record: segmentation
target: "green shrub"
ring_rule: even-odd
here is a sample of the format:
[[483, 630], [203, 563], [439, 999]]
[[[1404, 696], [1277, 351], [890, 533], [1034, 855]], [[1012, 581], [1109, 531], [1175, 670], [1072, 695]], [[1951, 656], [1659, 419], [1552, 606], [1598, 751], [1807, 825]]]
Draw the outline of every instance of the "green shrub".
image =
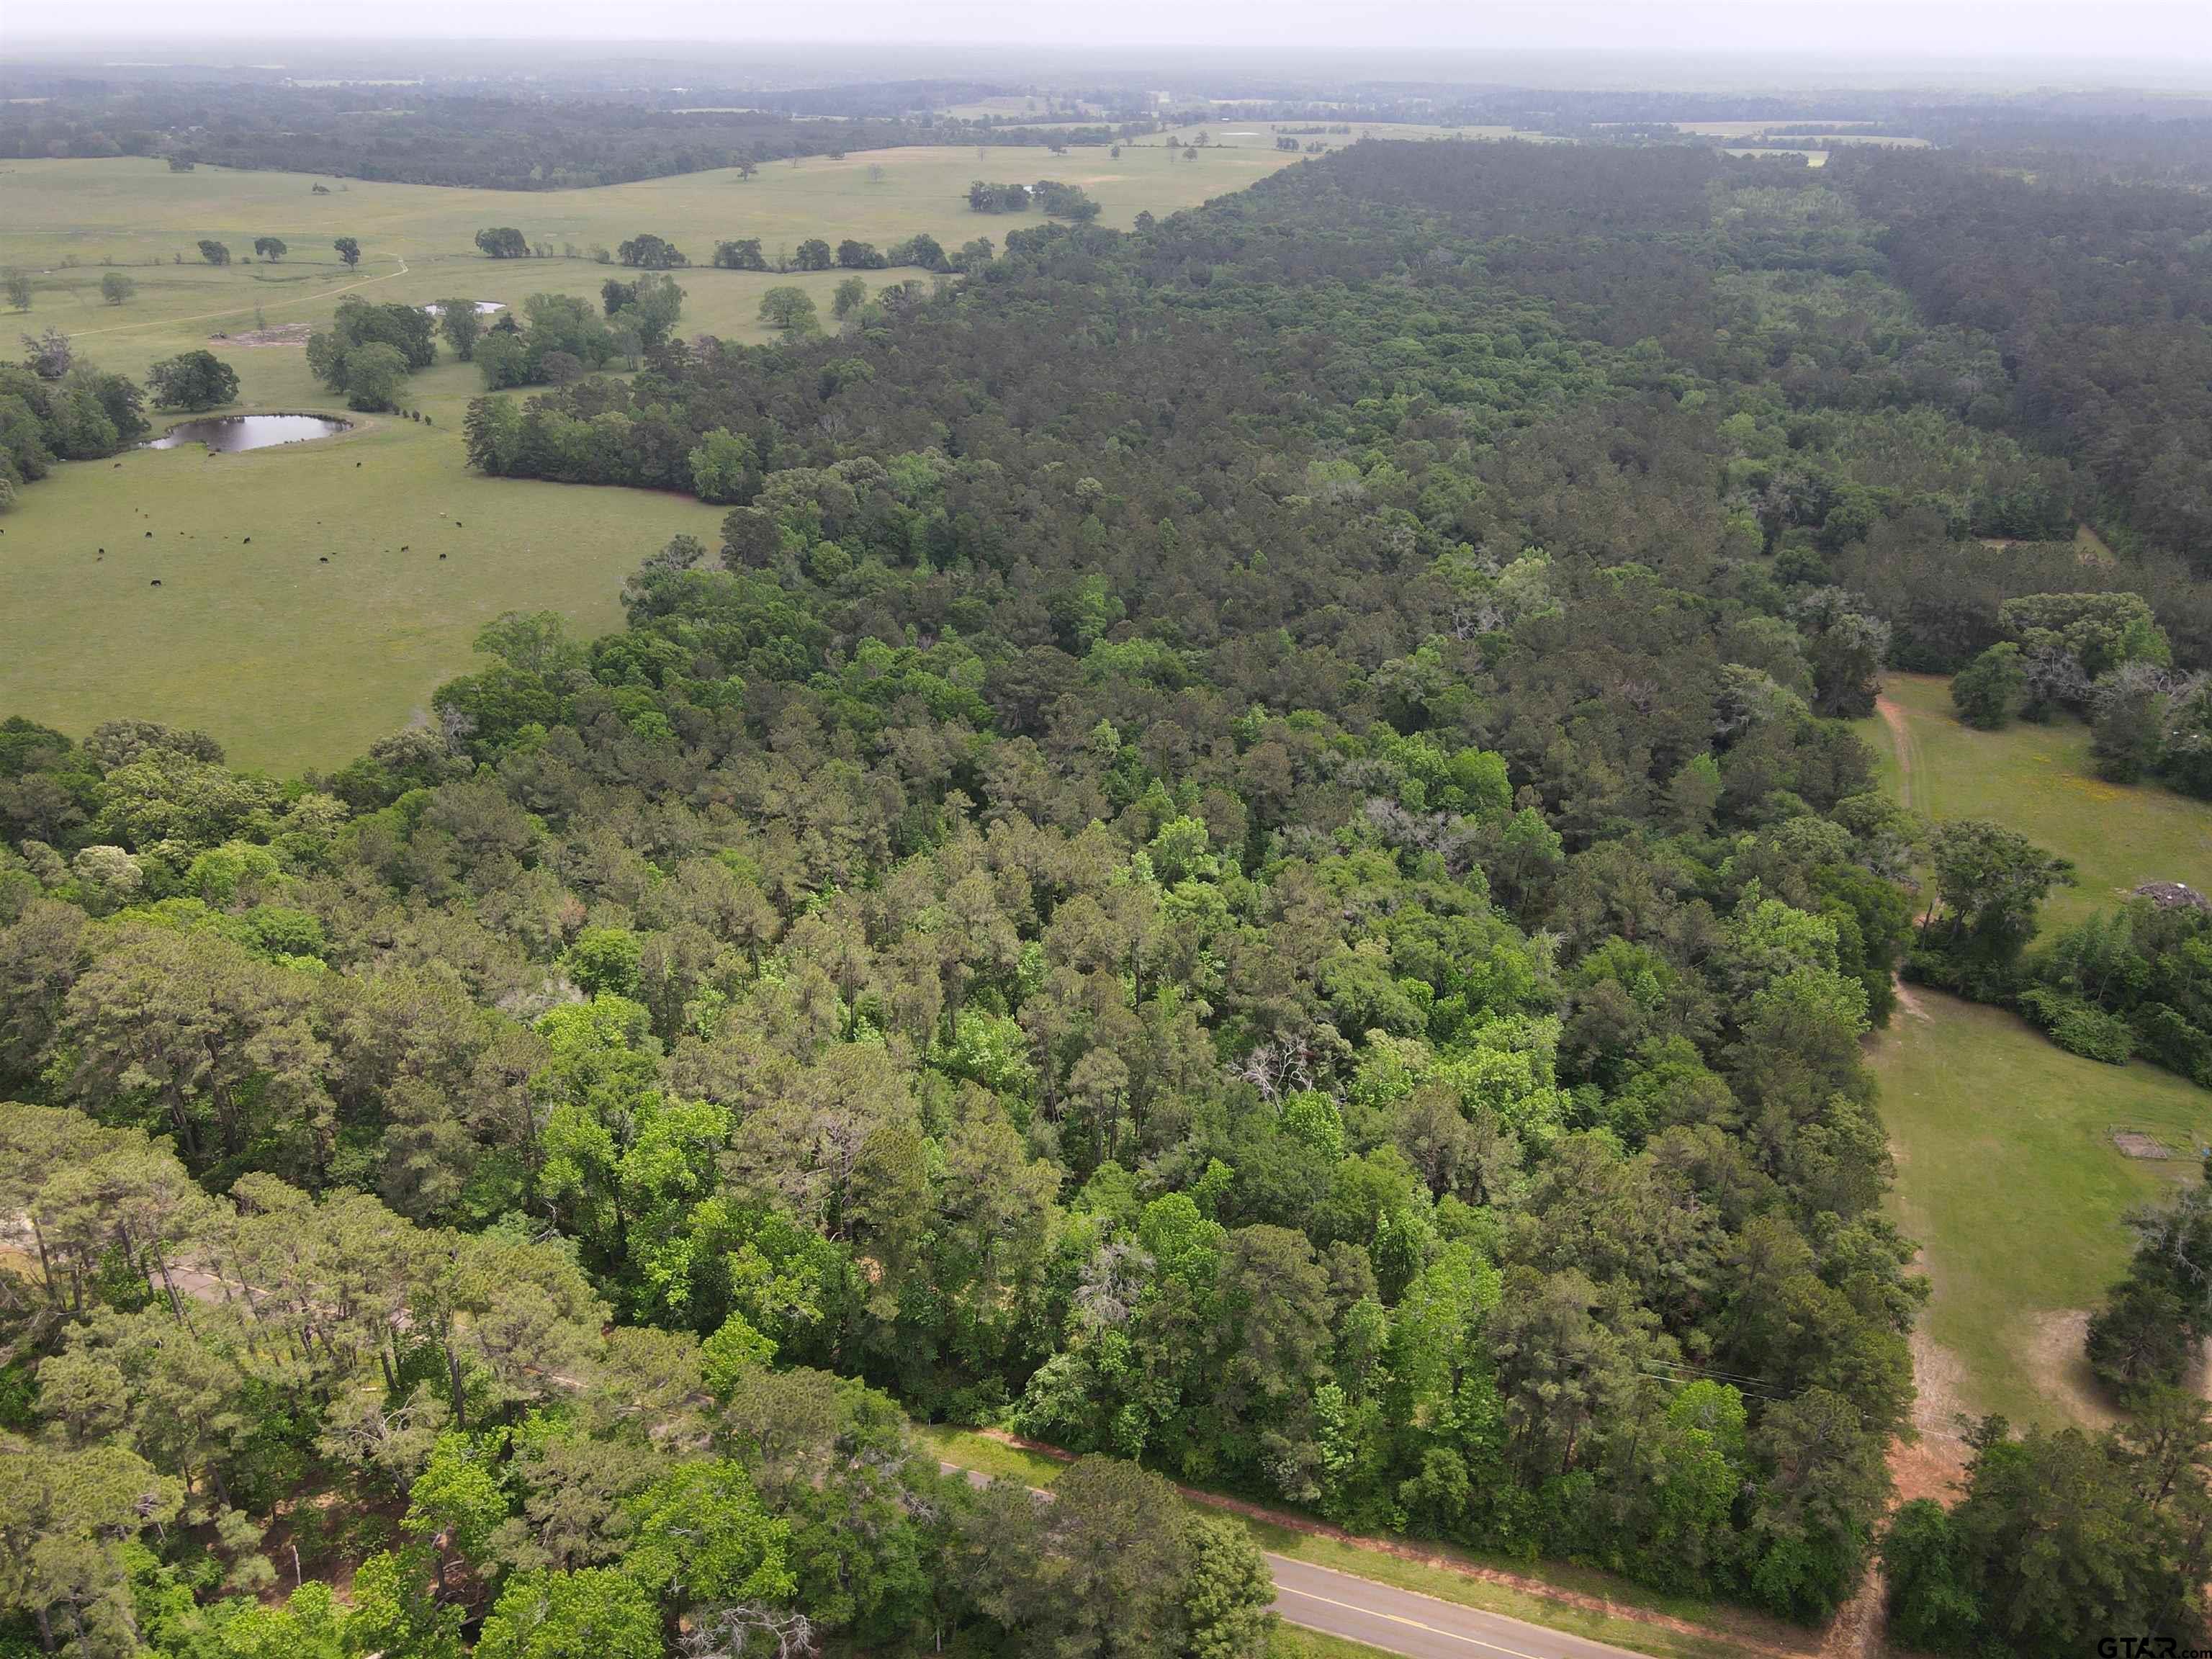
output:
[[2129, 1025], [2117, 1016], [2048, 988], [2038, 987], [2024, 992], [2019, 1000], [2023, 1012], [2066, 1051], [2107, 1064], [2124, 1065], [2134, 1053], [2134, 1035]]

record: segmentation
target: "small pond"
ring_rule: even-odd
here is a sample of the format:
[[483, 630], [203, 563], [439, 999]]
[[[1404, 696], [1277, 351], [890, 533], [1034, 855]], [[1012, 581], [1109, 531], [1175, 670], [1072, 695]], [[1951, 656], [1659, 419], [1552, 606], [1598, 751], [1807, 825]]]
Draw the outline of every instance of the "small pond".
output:
[[204, 444], [212, 453], [235, 453], [326, 437], [351, 428], [349, 422], [304, 414], [266, 414], [207, 417], [184, 422], [143, 447], [153, 449], [169, 449], [192, 443]]

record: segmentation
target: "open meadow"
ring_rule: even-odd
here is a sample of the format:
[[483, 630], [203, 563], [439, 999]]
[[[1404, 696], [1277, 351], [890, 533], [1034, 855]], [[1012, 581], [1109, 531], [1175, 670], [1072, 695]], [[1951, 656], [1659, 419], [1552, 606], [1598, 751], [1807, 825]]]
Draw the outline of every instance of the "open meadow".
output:
[[2090, 763], [2088, 728], [2078, 720], [2061, 720], [2045, 726], [2019, 722], [2000, 732], [1979, 732], [1960, 722], [1953, 713], [1948, 679], [1935, 675], [1888, 675], [1879, 714], [1856, 723], [1860, 734], [1875, 754], [1883, 786], [1896, 798], [1935, 818], [1981, 818], [2000, 823], [2075, 863], [2076, 885], [2055, 891], [2044, 906], [2045, 929], [2069, 924], [2115, 903], [2136, 885], [2154, 879], [2177, 880], [2212, 892], [2212, 807], [2154, 785], [2118, 786], [2097, 778]]
[[[507, 608], [554, 608], [588, 631], [616, 624], [623, 576], [675, 532], [714, 538], [720, 513], [685, 498], [477, 477], [464, 465], [461, 421], [481, 376], [443, 353], [403, 394], [428, 423], [380, 415], [335, 440], [210, 459], [197, 447], [58, 466], [0, 521], [0, 707], [81, 734], [101, 720], [138, 714], [209, 730], [239, 763], [281, 769], [337, 765], [424, 709], [437, 684], [467, 667], [476, 629]], [[238, 410], [344, 411], [306, 369], [304, 331], [327, 323], [342, 296], [420, 304], [459, 295], [514, 305], [536, 291], [594, 295], [611, 271], [590, 254], [645, 230], [667, 237], [690, 256], [681, 332], [759, 341], [758, 301], [771, 285], [801, 285], [824, 312], [842, 271], [786, 275], [708, 269], [714, 241], [757, 236], [769, 256], [811, 235], [889, 243], [926, 230], [947, 245], [1047, 222], [1041, 215], [976, 215], [965, 205], [970, 179], [1058, 177], [1089, 190], [1113, 227], [1238, 189], [1294, 158], [1257, 148], [1174, 162], [1164, 150], [1053, 156], [1038, 149], [896, 149], [769, 165], [750, 180], [726, 170], [587, 191], [522, 194], [200, 167], [180, 173], [149, 160], [0, 162], [0, 265], [33, 277], [33, 307], [11, 316], [16, 332], [62, 329], [82, 356], [137, 378], [154, 362], [206, 345], [239, 374]], [[494, 262], [473, 246], [477, 228], [507, 224], [568, 256]], [[114, 268], [137, 284], [127, 304], [104, 304], [100, 278]], [[244, 260], [258, 235], [289, 245], [282, 262]], [[216, 268], [196, 252], [202, 237], [226, 242], [237, 262]], [[340, 234], [359, 239], [363, 258], [349, 271], [331, 246]], [[921, 273], [867, 272], [878, 286]]]
[[[690, 256], [684, 331], [759, 338], [755, 313], [762, 289], [787, 277], [706, 269], [717, 240], [754, 236], [771, 259], [809, 237], [890, 244], [926, 231], [948, 246], [1049, 222], [1042, 214], [976, 215], [965, 203], [970, 181], [1055, 178], [1083, 186], [1102, 206], [1100, 223], [1126, 229], [1139, 212], [1169, 213], [1238, 189], [1295, 159], [1271, 148], [1223, 148], [1194, 163], [1170, 160], [1164, 149], [1085, 150], [1058, 157], [1037, 148], [909, 148], [769, 164], [749, 180], [729, 168], [595, 189], [521, 193], [199, 167], [182, 173], [149, 159], [0, 162], [0, 266], [31, 275], [35, 301], [21, 326], [64, 328], [105, 365], [127, 372], [216, 333], [252, 329], [257, 307], [270, 324], [323, 321], [347, 289], [379, 301], [431, 301], [460, 293], [513, 303], [535, 291], [593, 293], [607, 274], [590, 256], [645, 230], [666, 237]], [[548, 260], [491, 261], [474, 246], [477, 230], [509, 225], [555, 252]], [[106, 261], [137, 281], [139, 293], [124, 307], [104, 306], [99, 291]], [[255, 238], [280, 237], [289, 250], [280, 264], [247, 261]], [[225, 242], [238, 263], [211, 267], [196, 252], [200, 239]], [[348, 272], [331, 247], [339, 235], [359, 240], [362, 263]], [[917, 273], [872, 273], [881, 283]]]
[[[2141, 1061], [2118, 1068], [2069, 1054], [2014, 1014], [1923, 990], [1913, 992], [1873, 1046], [1883, 1115], [1898, 1161], [1893, 1210], [1905, 1233], [1921, 1243], [1933, 1291], [1918, 1354], [1923, 1426], [1942, 1430], [1957, 1413], [2001, 1412], [2016, 1420], [2094, 1419], [2101, 1412], [2080, 1353], [2087, 1315], [2124, 1264], [2131, 1247], [2125, 1214], [2197, 1170], [2196, 1148], [2212, 1140], [2212, 1093]], [[2079, 882], [2045, 901], [2046, 932], [2117, 903], [2137, 884], [2160, 878], [2212, 887], [2212, 807], [2156, 787], [2106, 784], [2090, 769], [2087, 729], [2075, 720], [1981, 732], [1956, 720], [1943, 677], [1890, 675], [1877, 715], [1858, 723], [1890, 793], [1936, 818], [1980, 817], [2000, 823], [2075, 862]], [[2149, 1133], [2175, 1155], [2163, 1161], [2129, 1159], [2112, 1139], [2122, 1127]]]
[[[2114, 1067], [2068, 1054], [2014, 1015], [1923, 989], [1911, 991], [1869, 1055], [1881, 1081], [1881, 1109], [1898, 1164], [1892, 1210], [1904, 1232], [1920, 1242], [1932, 1289], [1917, 1354], [1923, 1427], [1947, 1431], [1954, 1414], [2001, 1412], [2016, 1422], [2094, 1420], [2102, 1411], [2081, 1353], [2087, 1316], [2124, 1265], [2133, 1246], [2125, 1214], [2196, 1175], [2197, 1147], [2212, 1142], [2212, 1092], [2141, 1061]], [[2112, 1138], [2122, 1127], [2150, 1134], [2174, 1155], [2162, 1161], [2125, 1157]]]

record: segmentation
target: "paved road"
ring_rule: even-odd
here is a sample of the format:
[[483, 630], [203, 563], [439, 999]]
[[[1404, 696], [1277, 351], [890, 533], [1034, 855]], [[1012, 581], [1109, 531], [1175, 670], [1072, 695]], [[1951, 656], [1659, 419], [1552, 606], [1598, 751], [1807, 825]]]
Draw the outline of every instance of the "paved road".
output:
[[[1644, 1656], [1540, 1626], [1454, 1603], [1270, 1553], [1266, 1558], [1277, 1587], [1274, 1609], [1285, 1621], [1414, 1659], [1644, 1659]], [[960, 1474], [975, 1486], [988, 1485], [988, 1476], [952, 1462], [939, 1463], [945, 1473]]]
[[[1411, 1659], [1646, 1659], [1629, 1650], [1273, 1553], [1265, 1555], [1278, 1590], [1273, 1607], [1285, 1622], [1333, 1634]], [[179, 1262], [170, 1269], [179, 1291], [198, 1301], [212, 1302], [228, 1295], [228, 1283], [217, 1276]], [[939, 1468], [980, 1487], [989, 1484], [987, 1474], [942, 1460]], [[579, 1387], [574, 1380], [548, 1372], [545, 1376], [568, 1388]], [[1049, 1492], [1032, 1488], [1039, 1500], [1049, 1499]]]
[[[1410, 1659], [1646, 1659], [1643, 1655], [1510, 1618], [1466, 1607], [1273, 1553], [1266, 1555], [1278, 1592], [1273, 1606], [1284, 1621], [1350, 1639]], [[210, 1304], [228, 1296], [231, 1281], [179, 1261], [169, 1272], [181, 1294]], [[980, 1487], [988, 1484], [988, 1475], [941, 1460], [939, 1468]], [[548, 1371], [541, 1374], [567, 1388], [580, 1387], [575, 1380]], [[0, 1231], [3, 1236], [25, 1225], [20, 1218]], [[1031, 1488], [1039, 1500], [1049, 1500], [1049, 1492]]]
[[1267, 1558], [1277, 1586], [1276, 1610], [1284, 1620], [1416, 1659], [1642, 1659], [1619, 1648], [1271, 1553]]

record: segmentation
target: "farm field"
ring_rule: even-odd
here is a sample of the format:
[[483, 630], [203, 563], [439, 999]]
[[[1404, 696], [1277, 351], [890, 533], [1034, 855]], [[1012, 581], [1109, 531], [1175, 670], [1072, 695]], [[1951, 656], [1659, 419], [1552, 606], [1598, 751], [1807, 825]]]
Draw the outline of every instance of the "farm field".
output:
[[[422, 398], [434, 427], [376, 416], [334, 440], [210, 458], [198, 445], [64, 467], [25, 492], [0, 538], [0, 610], [8, 643], [0, 654], [0, 708], [81, 735], [100, 720], [133, 714], [205, 730], [223, 742], [234, 763], [285, 771], [337, 765], [425, 710], [437, 684], [467, 667], [477, 629], [506, 609], [556, 609], [588, 633], [618, 625], [621, 582], [644, 556], [678, 531], [714, 538], [721, 512], [688, 498], [476, 477], [463, 466], [459, 410], [477, 376], [456, 363], [420, 378], [452, 380], [454, 393]], [[276, 404], [337, 412], [325, 399], [276, 398]]]
[[[810, 236], [888, 244], [927, 231], [948, 245], [1049, 222], [1042, 215], [975, 215], [964, 198], [972, 179], [1059, 177], [1084, 187], [1103, 205], [1100, 223], [1126, 228], [1139, 211], [1170, 212], [1240, 188], [1294, 159], [1271, 148], [1223, 152], [1217, 166], [1171, 162], [1159, 150], [1110, 158], [1103, 149], [1054, 156], [1036, 149], [901, 149], [769, 165], [750, 181], [727, 169], [598, 189], [527, 193], [368, 182], [203, 167], [179, 174], [144, 159], [0, 163], [0, 265], [32, 275], [35, 303], [14, 319], [24, 329], [63, 328], [105, 365], [128, 373], [216, 333], [252, 329], [257, 308], [269, 324], [323, 321], [347, 289], [371, 300], [428, 301], [461, 293], [514, 304], [532, 291], [593, 293], [609, 273], [588, 256], [647, 229], [670, 238], [697, 263], [684, 274], [686, 331], [759, 338], [755, 313], [762, 290], [792, 277], [706, 269], [716, 240], [757, 236], [770, 257]], [[473, 246], [477, 229], [509, 224], [557, 252], [545, 260], [489, 261]], [[122, 307], [103, 305], [98, 290], [106, 259], [138, 283], [137, 296]], [[291, 250], [281, 264], [245, 263], [255, 236], [279, 236]], [[222, 240], [241, 262], [218, 269], [199, 260], [199, 239]], [[364, 252], [360, 268], [348, 273], [330, 246], [337, 235], [356, 236]], [[826, 294], [837, 276], [801, 282]], [[872, 274], [884, 283], [914, 272]]]
[[586, 190], [521, 192], [397, 184], [204, 167], [179, 174], [151, 160], [16, 161], [0, 167], [0, 263], [46, 269], [72, 252], [86, 265], [110, 255], [121, 264], [192, 258], [198, 237], [225, 239], [242, 255], [258, 234], [282, 236], [304, 256], [327, 259], [331, 238], [351, 234], [369, 254], [399, 252], [415, 264], [456, 260], [481, 264], [471, 238], [483, 225], [516, 225], [534, 242], [610, 246], [643, 228], [670, 236], [702, 264], [720, 237], [760, 236], [768, 249], [812, 235], [890, 242], [925, 230], [950, 240], [1046, 222], [1042, 215], [975, 216], [965, 205], [965, 189], [975, 177], [1061, 177], [1084, 185], [1102, 204], [1102, 224], [1125, 228], [1139, 210], [1171, 211], [1233, 189], [1282, 164], [1273, 151], [1235, 158], [1227, 179], [1170, 173], [1163, 159], [1087, 149], [1059, 157], [1036, 148], [911, 147], [766, 164], [750, 180], [727, 168]]
[[[101, 720], [134, 714], [201, 727], [222, 740], [235, 763], [284, 769], [338, 765], [422, 709], [438, 683], [467, 668], [476, 629], [507, 608], [555, 608], [587, 632], [617, 623], [623, 578], [672, 533], [714, 538], [721, 514], [688, 499], [476, 477], [464, 465], [461, 420], [482, 380], [450, 357], [409, 380], [405, 398], [430, 423], [376, 416], [338, 439], [210, 459], [196, 447], [55, 468], [0, 523], [0, 706], [80, 734]], [[888, 242], [926, 230], [949, 244], [1047, 222], [1040, 215], [975, 216], [964, 204], [970, 179], [1056, 176], [1079, 182], [1105, 205], [1102, 222], [1126, 227], [1139, 210], [1172, 211], [1251, 182], [1291, 158], [1265, 149], [1171, 164], [1164, 154], [1054, 157], [1039, 149], [893, 150], [767, 167], [751, 181], [726, 171], [596, 190], [529, 195], [200, 168], [182, 174], [141, 160], [0, 163], [0, 264], [33, 275], [33, 308], [10, 317], [17, 333], [61, 328], [82, 356], [137, 378], [158, 359], [209, 345], [240, 374], [238, 410], [344, 412], [307, 373], [301, 341], [252, 346], [234, 337], [327, 321], [342, 295], [420, 304], [459, 295], [515, 305], [534, 291], [594, 295], [611, 271], [581, 253], [650, 229], [703, 262], [718, 239], [758, 235], [769, 252], [812, 234]], [[759, 296], [781, 283], [806, 288], [824, 312], [842, 273], [779, 274], [684, 270], [683, 332], [759, 341]], [[504, 223], [580, 257], [492, 262], [472, 246], [477, 228]], [[194, 251], [203, 235], [243, 253], [271, 234], [294, 250], [283, 262], [208, 266]], [[137, 294], [122, 307], [100, 301], [104, 258], [137, 280]], [[329, 246], [341, 234], [361, 240], [362, 264], [348, 272]], [[868, 272], [878, 286], [920, 273]]]
[[1937, 676], [1891, 675], [1882, 694], [1896, 724], [1878, 715], [1857, 723], [1860, 734], [1874, 750], [1883, 785], [1893, 795], [1936, 818], [1979, 817], [2002, 823], [2077, 864], [2077, 885], [2056, 891], [2045, 902], [2045, 928], [2070, 923], [2110, 904], [2144, 881], [2170, 878], [2212, 890], [2212, 806], [2154, 786], [2118, 786], [2099, 780], [2090, 767], [2087, 728], [2076, 720], [2039, 726], [2019, 722], [2002, 732], [1981, 732], [1960, 723], [1953, 714], [1948, 680]]
[[[2011, 1013], [1916, 989], [1875, 1042], [1871, 1058], [1881, 1082], [1881, 1108], [1898, 1161], [1891, 1208], [1903, 1231], [1921, 1243], [1933, 1293], [1917, 1339], [1921, 1426], [1947, 1433], [1955, 1413], [2002, 1413], [2015, 1422], [2094, 1420], [2102, 1413], [2080, 1352], [2087, 1318], [2131, 1251], [2125, 1213], [2196, 1174], [2197, 1146], [2212, 1141], [2212, 1094], [2141, 1061], [2117, 1068], [2069, 1054]], [[2163, 1162], [2125, 1158], [2112, 1139], [2116, 1127], [2148, 1132], [2175, 1154]]]
[[1045, 112], [1056, 106], [1062, 111], [1075, 109], [1085, 121], [1103, 121], [1110, 119], [1101, 106], [1050, 95], [1040, 96], [1017, 93], [995, 95], [945, 106], [938, 112], [951, 119], [1018, 121], [1025, 125], [1049, 121]]

